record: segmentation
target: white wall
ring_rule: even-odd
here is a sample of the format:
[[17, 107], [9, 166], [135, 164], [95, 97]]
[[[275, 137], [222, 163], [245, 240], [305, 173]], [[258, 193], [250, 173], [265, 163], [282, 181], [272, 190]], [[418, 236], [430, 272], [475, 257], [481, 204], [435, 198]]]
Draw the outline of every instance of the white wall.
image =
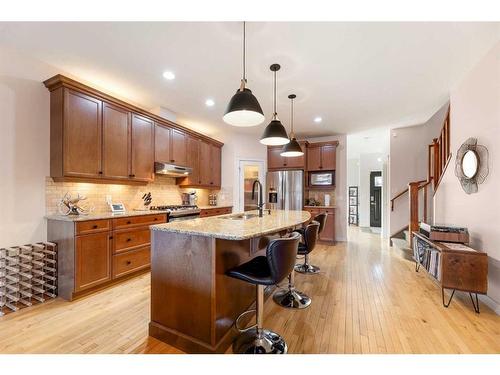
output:
[[347, 138], [345, 134], [336, 136], [313, 138], [306, 138], [310, 142], [338, 141], [339, 143], [336, 152], [336, 164], [337, 168], [335, 177], [336, 181], [335, 193], [336, 197], [336, 210], [335, 223], [336, 241], [347, 241], [347, 227], [348, 223], [347, 214], [348, 205], [347, 194]]
[[[471, 238], [471, 246], [487, 252], [489, 257], [489, 264], [488, 295], [495, 303], [497, 313], [500, 314], [500, 201], [499, 197], [500, 187], [500, 150], [499, 146], [500, 126], [500, 41], [473, 69], [451, 93], [450, 100], [451, 104], [450, 125], [452, 158], [434, 198], [435, 218], [437, 222], [460, 225], [468, 227]], [[478, 139], [478, 143], [487, 147], [489, 151], [489, 174], [484, 184], [480, 185], [478, 193], [467, 195], [462, 189], [458, 180], [454, 174], [455, 155], [461, 144], [469, 137], [474, 137]]]
[[43, 217], [45, 213], [45, 177], [49, 172], [49, 93], [40, 80], [49, 77], [55, 73], [52, 68], [38, 61], [29, 59], [12, 51], [1, 48], [0, 53], [0, 111], [2, 118], [0, 125], [0, 175], [2, 179], [0, 185], [0, 247], [12, 246], [46, 239], [46, 225]]

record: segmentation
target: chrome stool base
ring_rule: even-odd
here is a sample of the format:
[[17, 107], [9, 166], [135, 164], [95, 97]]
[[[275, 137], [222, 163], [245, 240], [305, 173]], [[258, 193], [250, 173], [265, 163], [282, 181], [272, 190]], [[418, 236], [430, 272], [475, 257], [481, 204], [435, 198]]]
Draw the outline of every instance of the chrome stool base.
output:
[[320, 268], [316, 266], [311, 265], [306, 263], [302, 264], [296, 264], [294, 268], [295, 271], [301, 273], [305, 274], [309, 273], [316, 274], [320, 272]]
[[261, 330], [259, 336], [257, 329], [252, 329], [241, 334], [233, 343], [233, 353], [238, 354], [287, 354], [287, 344], [281, 336], [274, 332], [267, 330]]
[[273, 297], [274, 302], [281, 306], [286, 308], [301, 309], [307, 308], [311, 303], [311, 298], [301, 292], [294, 289], [287, 289], [285, 290], [281, 290], [275, 293]]

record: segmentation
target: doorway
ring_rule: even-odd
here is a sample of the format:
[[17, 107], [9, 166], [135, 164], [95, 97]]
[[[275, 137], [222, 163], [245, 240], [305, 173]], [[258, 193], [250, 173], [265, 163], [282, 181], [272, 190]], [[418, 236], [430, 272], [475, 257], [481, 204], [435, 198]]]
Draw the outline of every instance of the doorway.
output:
[[265, 190], [264, 161], [262, 160], [242, 160], [244, 159], [238, 161], [238, 203], [237, 212], [249, 211], [257, 209], [257, 194], [254, 200], [251, 199], [252, 187], [253, 183], [257, 178], [260, 182]]
[[382, 173], [381, 171], [371, 171], [370, 174], [370, 227], [376, 227], [380, 228], [382, 223], [382, 188], [383, 184]]

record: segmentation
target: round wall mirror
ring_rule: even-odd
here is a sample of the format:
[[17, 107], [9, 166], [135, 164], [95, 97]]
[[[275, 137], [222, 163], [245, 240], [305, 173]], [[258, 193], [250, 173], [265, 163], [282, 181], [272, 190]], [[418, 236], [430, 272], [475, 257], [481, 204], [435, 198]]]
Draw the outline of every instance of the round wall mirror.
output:
[[461, 164], [463, 173], [464, 174], [466, 178], [472, 179], [476, 175], [478, 170], [479, 162], [478, 156], [476, 152], [472, 150], [467, 150], [469, 151], [466, 151], [462, 158]]

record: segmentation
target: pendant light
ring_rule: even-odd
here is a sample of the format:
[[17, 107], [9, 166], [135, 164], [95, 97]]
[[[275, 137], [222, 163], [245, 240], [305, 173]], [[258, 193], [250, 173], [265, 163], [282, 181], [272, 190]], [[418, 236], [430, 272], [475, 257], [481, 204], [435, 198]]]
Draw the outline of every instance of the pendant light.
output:
[[223, 121], [233, 126], [242, 127], [246, 127], [255, 126], [261, 124], [265, 119], [262, 109], [256, 97], [252, 93], [250, 89], [246, 88], [247, 79], [246, 78], [246, 22], [243, 22], [243, 77], [241, 81], [240, 87], [230, 101], [223, 117]]
[[304, 154], [299, 143], [297, 141], [293, 129], [293, 122], [294, 112], [293, 101], [296, 97], [295, 93], [288, 96], [291, 101], [291, 123], [290, 142], [284, 145], [283, 149], [280, 155], [284, 157], [296, 157], [301, 156]]
[[290, 141], [286, 132], [286, 130], [280, 121], [277, 116], [276, 103], [276, 80], [277, 71], [281, 68], [279, 64], [274, 64], [270, 66], [270, 70], [274, 72], [274, 103], [273, 118], [270, 123], [266, 127], [262, 136], [260, 140], [260, 143], [271, 146], [278, 145], [283, 145], [289, 143]]

